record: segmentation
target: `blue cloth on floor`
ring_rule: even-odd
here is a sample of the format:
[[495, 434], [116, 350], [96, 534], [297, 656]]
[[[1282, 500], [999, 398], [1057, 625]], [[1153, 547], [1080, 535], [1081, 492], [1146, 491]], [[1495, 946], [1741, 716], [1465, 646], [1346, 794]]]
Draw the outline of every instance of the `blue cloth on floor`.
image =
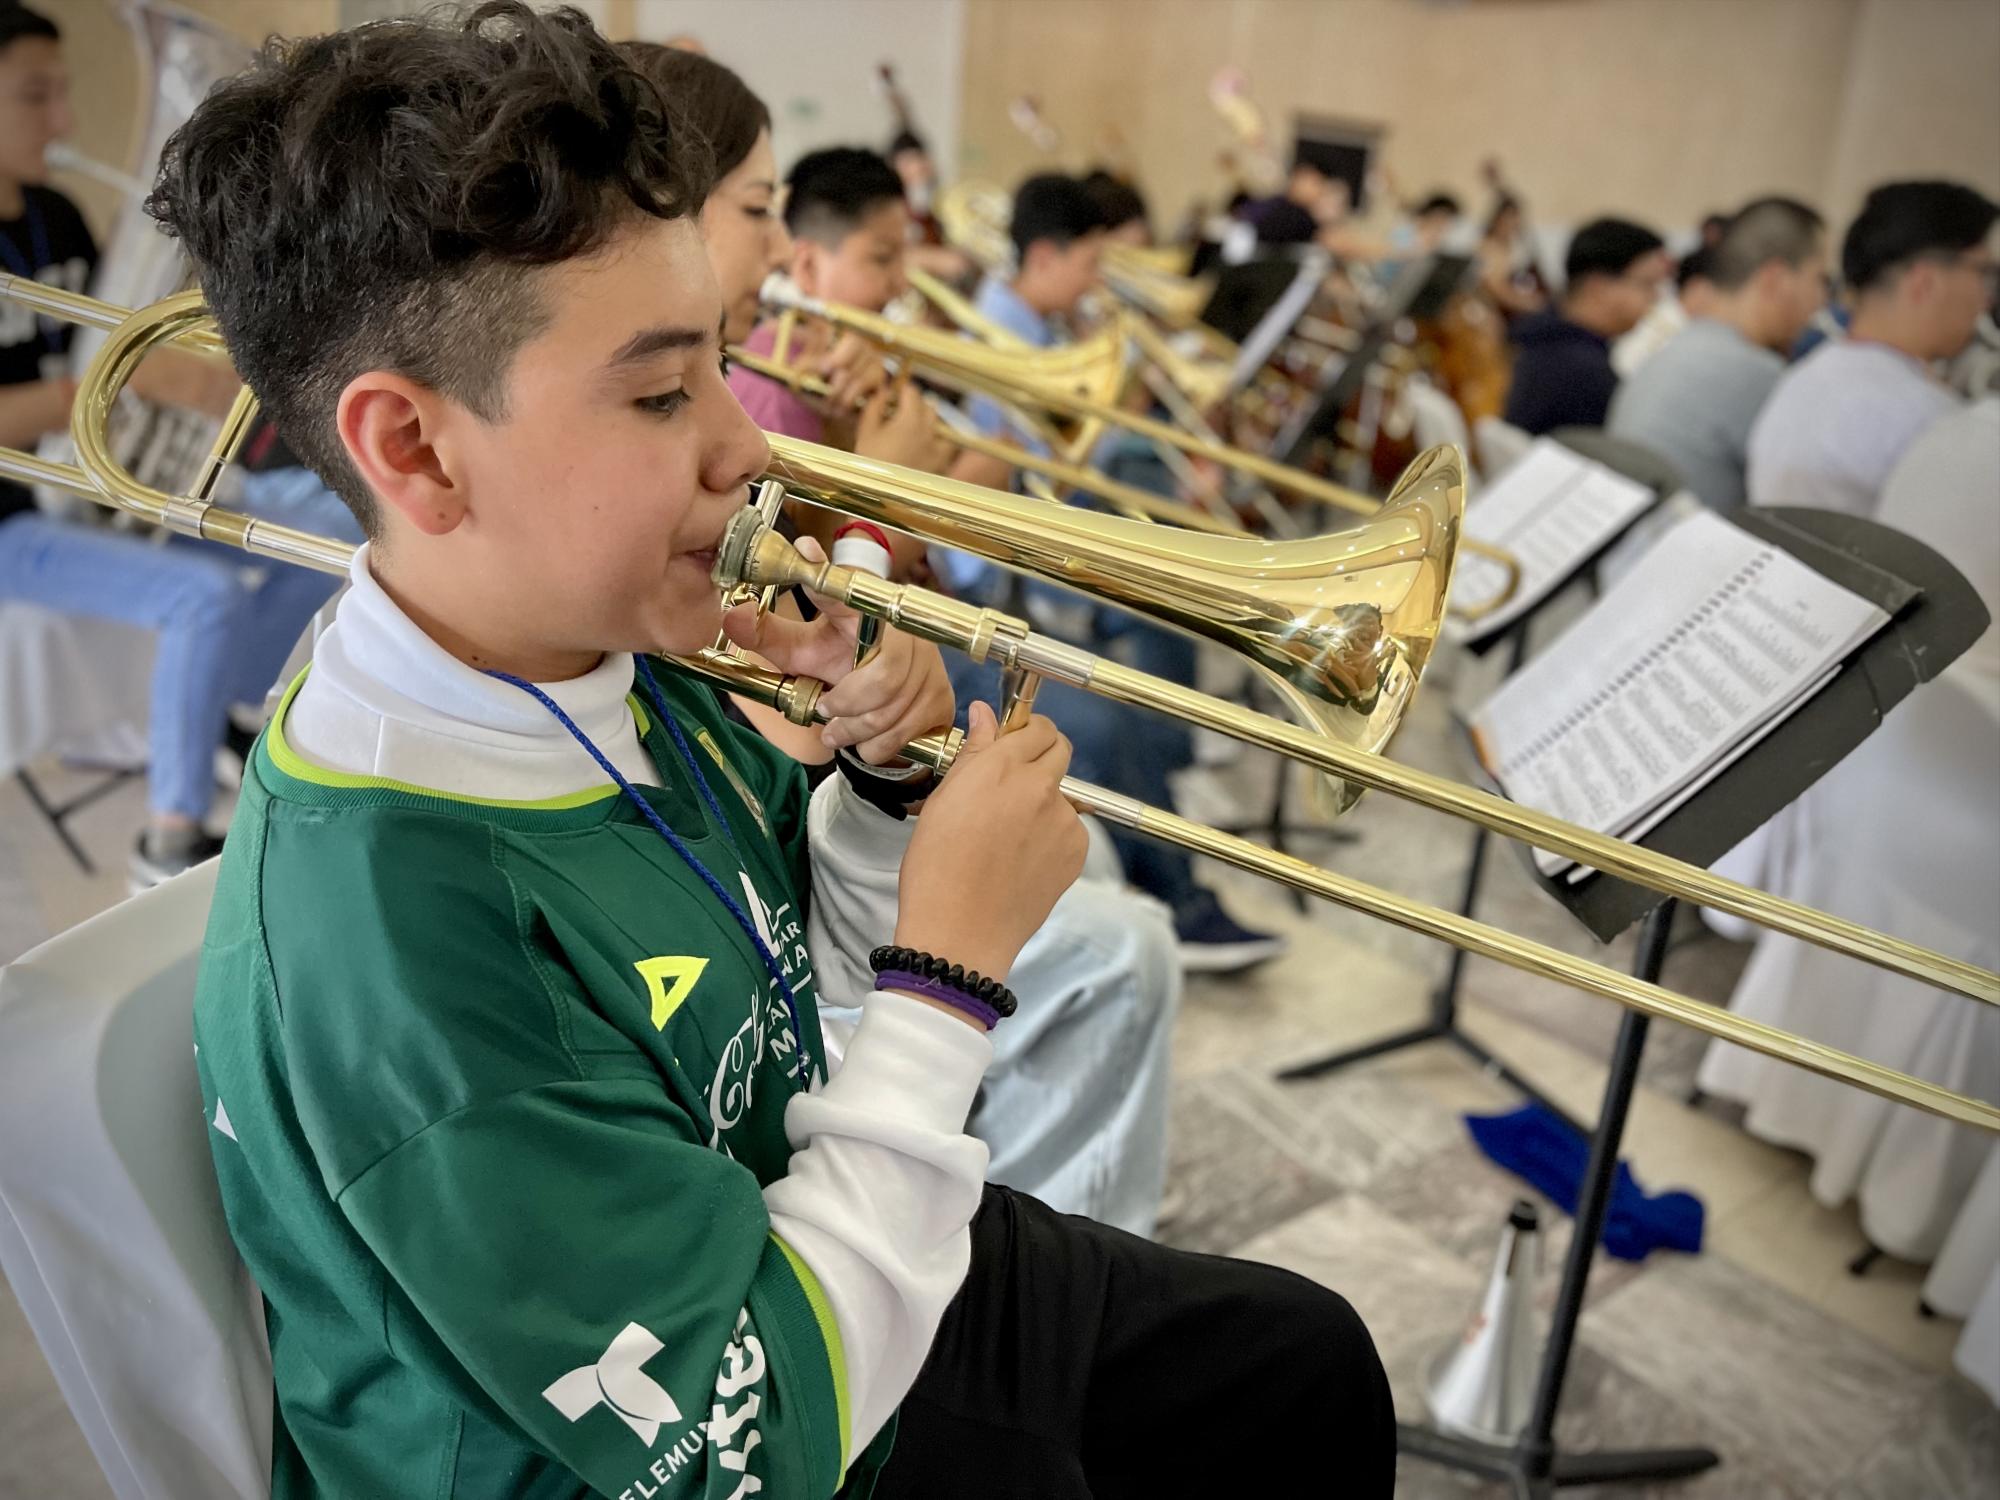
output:
[[[1573, 1217], [1590, 1155], [1590, 1138], [1543, 1106], [1534, 1103], [1503, 1115], [1464, 1117], [1476, 1144], [1496, 1164], [1524, 1179]], [[1637, 1184], [1627, 1163], [1622, 1159], [1617, 1163], [1602, 1240], [1612, 1257], [1638, 1262], [1657, 1247], [1697, 1254], [1701, 1247], [1705, 1210], [1700, 1198], [1676, 1190], [1648, 1196]]]

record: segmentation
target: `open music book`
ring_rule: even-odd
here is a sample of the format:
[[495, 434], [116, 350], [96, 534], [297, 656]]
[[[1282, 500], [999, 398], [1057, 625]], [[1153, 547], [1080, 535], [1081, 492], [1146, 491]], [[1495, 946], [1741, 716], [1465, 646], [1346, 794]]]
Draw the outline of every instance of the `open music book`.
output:
[[[1546, 438], [1540, 439], [1467, 507], [1464, 534], [1507, 550], [1519, 560], [1523, 571], [1519, 586], [1509, 603], [1465, 627], [1463, 639], [1470, 644], [1492, 637], [1535, 608], [1652, 505], [1658, 497], [1651, 489]], [[1452, 592], [1456, 601], [1466, 605], [1494, 597], [1505, 583], [1505, 569], [1485, 556], [1464, 552], [1458, 561]]]
[[[1557, 641], [1498, 689], [1472, 718], [1471, 733], [1478, 758], [1509, 797], [1602, 833], [1639, 838], [1687, 801], [1823, 685], [1846, 657], [1888, 622], [1887, 612], [1819, 574], [1786, 552], [1704, 510], [1675, 528]], [[1565, 858], [1535, 851], [1537, 868], [1576, 883], [1595, 873]]]

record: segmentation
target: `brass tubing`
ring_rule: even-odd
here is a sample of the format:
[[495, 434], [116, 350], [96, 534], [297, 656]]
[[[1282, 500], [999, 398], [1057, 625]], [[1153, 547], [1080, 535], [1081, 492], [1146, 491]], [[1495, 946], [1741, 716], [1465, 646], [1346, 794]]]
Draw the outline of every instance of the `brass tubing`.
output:
[[190, 497], [201, 502], [210, 501], [215, 487], [229, 463], [233, 462], [253, 429], [259, 410], [259, 402], [248, 386], [243, 384], [239, 389], [190, 491]]
[[[1172, 814], [1072, 777], [1064, 778], [1061, 790], [1078, 810], [1446, 943], [1539, 977], [1552, 979], [1659, 1019], [1672, 1020], [1712, 1036], [1941, 1117], [1991, 1131], [2000, 1131], [2000, 1110], [1919, 1079], [1469, 918], [1327, 871], [1295, 857]], [[716, 652], [680, 661], [680, 667], [720, 688], [772, 706], [799, 700], [798, 680]], [[903, 757], [941, 771], [950, 767], [941, 735], [929, 735], [903, 748]], [[814, 708], [810, 722], [824, 720]]]
[[[923, 337], [930, 330], [910, 330], [881, 316], [787, 291], [776, 303], [860, 335], [955, 387], [1019, 406], [1036, 406], [1064, 416], [1121, 427], [1149, 439], [1256, 477], [1275, 487], [1367, 517], [1379, 513], [1381, 502], [1253, 452], [1196, 437], [1169, 423], [1064, 390], [1052, 381], [1038, 381], [1031, 390], [1007, 382], [1003, 374], [978, 367], [977, 343], [963, 356], [946, 341]], [[1457, 613], [1472, 621], [1506, 603], [1520, 583], [1522, 567], [1512, 553], [1468, 536], [1460, 541], [1464, 550], [1487, 557], [1506, 571], [1508, 583], [1492, 598]]]
[[[1224, 535], [1249, 535], [1245, 528], [1201, 510], [1121, 482], [1092, 469], [1045, 457], [996, 439], [958, 429], [940, 417], [934, 421], [934, 431], [946, 441], [970, 451], [985, 454], [1099, 498], [1130, 513], [1177, 526]], [[831, 391], [826, 382], [785, 364], [733, 345], [728, 352], [731, 362], [808, 395], [824, 399]]]
[[[129, 316], [129, 309], [82, 294], [63, 291], [30, 278], [8, 273], [0, 273], [0, 299], [14, 301], [62, 321], [106, 331], [114, 329]], [[203, 353], [226, 355], [226, 349], [218, 332], [211, 326], [191, 326], [177, 333], [173, 341]]]
[[1023, 621], [833, 565], [811, 563], [775, 536], [750, 555], [750, 582], [800, 583], [942, 643], [1034, 670], [1133, 706], [1154, 710], [1300, 761], [1365, 788], [1387, 792], [1656, 891], [1699, 903], [1921, 982], [1991, 1004], [2000, 1004], [2000, 975], [1560, 819], [1519, 803], [1353, 748], [1242, 706], [1146, 674], [1035, 633]]
[[[967, 646], [977, 660], [996, 655], [1005, 665], [1096, 688], [1123, 702], [1164, 709], [1336, 772], [1351, 780], [1415, 800], [1672, 894], [1683, 895], [1868, 962], [1989, 1002], [2000, 1000], [2000, 977], [1467, 788], [1318, 740], [1290, 726], [1138, 674], [1033, 633], [1013, 618], [825, 564], [816, 568], [768, 531], [769, 516], [750, 556], [770, 582], [803, 581], [933, 640]], [[2000, 1129], [2000, 1112], [1983, 1103], [1463, 917], [1413, 902], [1071, 778], [1062, 789], [1081, 809], [1534, 974], [1553, 979], [1934, 1114], [1991, 1130]], [[117, 385], [151, 346], [183, 332], [190, 308], [181, 297], [129, 316], [86, 376], [73, 429], [99, 447]], [[138, 484], [98, 453], [79, 468], [0, 449], [0, 473], [63, 487], [110, 507], [155, 520], [185, 511], [187, 502]], [[346, 572], [354, 549], [347, 543], [260, 523], [236, 512], [208, 505], [198, 513], [198, 533], [257, 554], [337, 574]], [[772, 705], [794, 723], [815, 723], [820, 686], [709, 652], [679, 662], [683, 669]], [[956, 735], [927, 736], [906, 748], [907, 757], [948, 770]], [[875, 464], [858, 474], [918, 476]], [[797, 460], [805, 460], [811, 445], [788, 444]]]

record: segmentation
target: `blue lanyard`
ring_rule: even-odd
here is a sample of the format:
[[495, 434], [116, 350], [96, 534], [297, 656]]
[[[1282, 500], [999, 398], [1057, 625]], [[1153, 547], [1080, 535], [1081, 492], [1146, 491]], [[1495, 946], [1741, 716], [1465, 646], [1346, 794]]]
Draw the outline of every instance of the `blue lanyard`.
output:
[[[532, 682], [493, 669], [486, 674], [527, 692], [547, 708], [599, 765], [650, 824], [725, 907], [748, 938], [782, 993], [799, 1059], [798, 1077], [803, 1080], [810, 1077], [811, 1060], [804, 1041], [795, 994], [776, 956], [769, 950], [750, 915], [629, 781], [554, 700]], [[702, 798], [741, 864], [745, 863], [730, 824], [675, 718], [668, 712], [658, 686], [643, 655], [634, 655], [635, 664], [657, 718], [665, 725]]]

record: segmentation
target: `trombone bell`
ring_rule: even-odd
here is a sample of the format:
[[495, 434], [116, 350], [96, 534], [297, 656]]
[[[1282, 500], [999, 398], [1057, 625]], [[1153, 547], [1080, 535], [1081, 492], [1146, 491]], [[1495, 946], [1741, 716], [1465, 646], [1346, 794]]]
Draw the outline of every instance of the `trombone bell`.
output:
[[[1226, 647], [1260, 667], [1305, 727], [1362, 752], [1382, 751], [1408, 707], [1437, 640], [1466, 501], [1464, 460], [1449, 444], [1426, 451], [1408, 466], [1378, 513], [1343, 531], [1291, 541], [1197, 533], [1014, 496], [882, 464], [773, 435], [771, 472], [794, 495], [967, 552]], [[1360, 793], [1333, 778], [1334, 810], [1346, 810]]]

